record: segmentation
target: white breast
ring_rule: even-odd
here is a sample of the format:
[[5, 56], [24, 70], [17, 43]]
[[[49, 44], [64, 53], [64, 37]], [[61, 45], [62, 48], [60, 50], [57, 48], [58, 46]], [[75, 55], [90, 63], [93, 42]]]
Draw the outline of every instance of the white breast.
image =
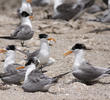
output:
[[45, 50], [41, 50], [39, 54], [39, 57], [38, 57], [40, 61], [41, 64], [44, 64], [48, 62], [49, 56], [49, 52]]
[[30, 64], [32, 65], [27, 66], [28, 68], [25, 75], [25, 80], [23, 81], [27, 82], [29, 74], [35, 69], [36, 69], [36, 68], [34, 64]]

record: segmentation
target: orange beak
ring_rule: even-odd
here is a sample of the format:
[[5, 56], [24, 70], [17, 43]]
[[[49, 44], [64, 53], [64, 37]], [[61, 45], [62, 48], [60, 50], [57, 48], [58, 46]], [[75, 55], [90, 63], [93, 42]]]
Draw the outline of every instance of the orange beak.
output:
[[21, 67], [17, 67], [16, 70], [22, 69], [26, 68], [23, 66], [19, 66]]
[[66, 56], [72, 53], [73, 51], [71, 49], [69, 52], [68, 50], [65, 54], [64, 52], [64, 56]]
[[51, 41], [51, 40], [55, 42], [57, 41], [53, 38], [48, 38], [49, 41]]
[[7, 50], [1, 49], [0, 48], [0, 53], [4, 53], [8, 51]]
[[33, 1], [31, 0], [25, 0], [29, 3], [31, 3]]
[[29, 16], [29, 17], [32, 21], [34, 18], [33, 16]]

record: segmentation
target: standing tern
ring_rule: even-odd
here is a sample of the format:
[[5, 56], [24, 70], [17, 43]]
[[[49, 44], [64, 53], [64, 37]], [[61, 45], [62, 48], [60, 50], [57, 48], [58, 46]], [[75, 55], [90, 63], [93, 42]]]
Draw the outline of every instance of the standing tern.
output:
[[90, 83], [97, 80], [102, 77], [110, 75], [110, 68], [96, 67], [93, 66], [85, 60], [84, 55], [84, 50], [89, 50], [91, 49], [87, 49], [87, 48], [84, 44], [80, 44], [78, 43], [74, 45], [71, 50], [64, 54], [65, 56], [73, 52], [74, 52], [75, 56], [75, 60], [73, 66], [73, 72], [72, 74], [78, 79], [85, 83]]
[[26, 53], [28, 54], [24, 53], [27, 55], [27, 61], [32, 58], [35, 57], [36, 57], [40, 60], [40, 64], [43, 65], [42, 67], [51, 65], [56, 61], [52, 58], [48, 56], [50, 56], [49, 45], [48, 41], [52, 41], [51, 40], [55, 42], [57, 41], [53, 38], [48, 38], [48, 35], [46, 34], [39, 34], [40, 44], [40, 49], [37, 50], [31, 53]]
[[31, 4], [32, 0], [22, 0], [21, 6], [18, 10], [17, 13], [18, 11], [18, 16], [21, 16], [21, 13], [25, 11], [26, 12], [31, 16], [33, 15], [32, 8], [30, 2]]
[[75, 4], [70, 2], [71, 3], [65, 3], [64, 0], [54, 0], [54, 14], [53, 19], [60, 19], [68, 21], [73, 18], [75, 21], [85, 10], [93, 5], [95, 0], [77, 0], [77, 2]]
[[14, 40], [21, 40], [21, 45], [24, 46], [24, 41], [28, 40], [32, 38], [34, 34], [34, 31], [32, 30], [32, 26], [29, 14], [28, 13], [24, 11], [23, 13], [22, 11], [21, 18], [21, 23], [17, 28], [14, 33], [9, 36], [0, 36], [1, 39], [5, 39]]
[[26, 70], [26, 68], [23, 68], [25, 67], [21, 65], [16, 63], [15, 60], [15, 56], [16, 56], [15, 52], [16, 48], [14, 45], [8, 45], [6, 49], [7, 50], [2, 50], [1, 48], [0, 53], [2, 53], [6, 52], [6, 59], [5, 60], [3, 70], [4, 68], [4, 73], [0, 73], [0, 77], [4, 83], [11, 84], [17, 84], [21, 82], [24, 78]]
[[37, 58], [37, 60], [32, 58], [32, 59], [29, 60], [26, 65], [28, 68], [25, 75], [25, 79], [23, 84], [22, 87], [25, 92], [38, 92], [36, 91], [48, 92], [49, 88], [54, 85], [54, 84], [58, 82], [58, 80], [64, 76], [65, 75], [71, 72], [67, 72], [63, 74], [61, 74], [52, 78], [50, 78], [46, 76], [40, 71], [37, 69], [39, 65], [40, 62]]

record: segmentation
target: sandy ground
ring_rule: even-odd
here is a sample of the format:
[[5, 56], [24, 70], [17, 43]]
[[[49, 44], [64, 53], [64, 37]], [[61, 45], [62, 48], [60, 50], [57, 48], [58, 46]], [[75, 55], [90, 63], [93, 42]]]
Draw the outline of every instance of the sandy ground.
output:
[[[89, 18], [94, 18], [94, 15], [89, 14], [85, 13], [80, 19], [74, 22], [73, 20], [67, 22], [59, 20], [52, 20], [44, 19], [46, 16], [45, 10], [51, 9], [51, 6], [49, 9], [48, 7], [44, 8], [38, 7], [39, 8], [34, 8], [34, 19], [32, 22], [33, 28], [35, 32], [35, 33], [34, 37], [30, 40], [25, 43], [30, 47], [28, 48], [21, 48], [20, 46], [20, 42], [16, 41], [0, 40], [0, 48], [4, 48], [5, 47], [9, 44], [16, 44], [18, 48], [22, 49], [27, 49], [31, 51], [31, 52], [35, 50], [35, 49], [40, 47], [39, 46], [38, 34], [43, 33], [47, 33], [50, 37], [54, 37], [55, 38], [57, 42], [51, 47], [51, 57], [55, 58], [56, 62], [56, 63], [44, 69], [49, 70], [46, 74], [50, 77], [55, 76], [61, 73], [71, 70], [74, 59], [74, 54], [70, 55], [66, 57], [63, 56], [63, 53], [68, 50], [76, 43], [83, 43], [87, 45], [88, 47], [92, 48], [92, 50], [87, 52], [86, 55], [86, 59], [89, 61], [95, 66], [110, 67], [110, 36], [109, 31], [105, 31], [99, 32], [105, 28], [110, 28], [109, 24], [106, 24], [94, 22], [85, 21]], [[58, 93], [56, 95], [48, 93], [37, 92], [35, 93], [28, 93], [24, 92], [21, 88], [21, 86], [14, 85], [8, 86], [10, 88], [6, 90], [0, 90], [0, 100], [52, 100], [110, 100], [110, 78], [104, 78], [100, 80], [102, 83], [97, 83], [93, 85], [88, 85], [88, 86], [82, 83], [78, 82], [71, 83], [72, 80], [75, 79], [72, 75], [73, 74], [68, 74], [68, 75], [59, 80], [59, 81], [56, 85], [51, 87], [49, 91]], [[0, 11], [0, 35], [8, 35], [13, 32], [20, 20], [16, 18], [16, 9], [13, 9], [13, 12], [10, 13], [11, 10], [5, 11]], [[17, 52], [16, 62], [21, 63], [23, 63], [22, 59], [24, 59], [24, 55], [21, 54]], [[1, 73], [3, 70], [3, 62], [1, 62], [1, 60], [5, 59], [5, 54], [0, 54], [0, 71]], [[96, 32], [93, 31], [97, 29], [100, 30]]]

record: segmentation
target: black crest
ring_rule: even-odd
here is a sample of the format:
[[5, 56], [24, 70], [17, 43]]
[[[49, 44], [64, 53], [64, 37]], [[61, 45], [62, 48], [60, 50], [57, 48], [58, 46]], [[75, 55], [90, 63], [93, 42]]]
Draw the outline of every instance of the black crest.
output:
[[15, 45], [8, 45], [6, 49], [7, 50], [15, 50], [16, 49]]
[[39, 38], [41, 39], [44, 38], [48, 38], [48, 35], [46, 34], [39, 34]]
[[28, 17], [29, 15], [30, 14], [25, 11], [24, 10], [21, 14], [22, 17]]
[[87, 49], [85, 45], [83, 44], [78, 43], [76, 44], [72, 47], [72, 50], [79, 49], [85, 49], [86, 50]]

